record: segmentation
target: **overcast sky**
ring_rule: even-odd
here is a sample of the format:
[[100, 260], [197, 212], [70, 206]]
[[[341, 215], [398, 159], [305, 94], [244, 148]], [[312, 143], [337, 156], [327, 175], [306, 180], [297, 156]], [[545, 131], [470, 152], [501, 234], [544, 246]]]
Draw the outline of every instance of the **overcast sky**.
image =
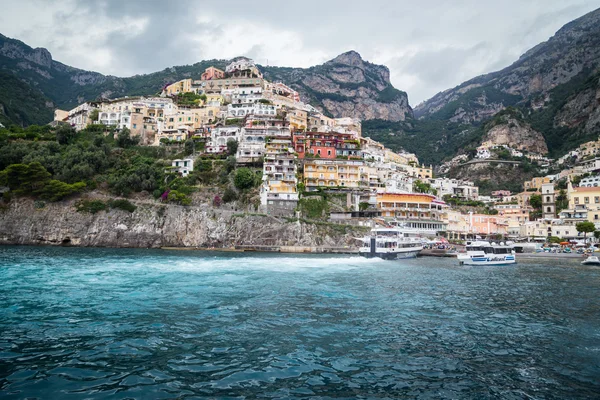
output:
[[216, 1], [188, 0], [168, 1], [104, 0], [98, 1], [76, 0], [57, 1], [43, 0], [0, 0], [0, 33], [23, 41], [33, 47], [46, 47], [52, 54], [54, 59], [75, 67], [120, 76], [152, 72], [174, 65], [191, 64], [204, 59], [247, 56], [262, 64], [306, 67], [324, 62], [345, 51], [356, 50], [368, 61], [389, 66], [393, 85], [407, 92], [413, 106], [437, 93], [478, 75], [496, 70], [511, 64], [525, 51], [554, 34], [562, 25], [600, 6], [599, 0], [500, 0], [494, 1], [448, 0], [294, 1]]

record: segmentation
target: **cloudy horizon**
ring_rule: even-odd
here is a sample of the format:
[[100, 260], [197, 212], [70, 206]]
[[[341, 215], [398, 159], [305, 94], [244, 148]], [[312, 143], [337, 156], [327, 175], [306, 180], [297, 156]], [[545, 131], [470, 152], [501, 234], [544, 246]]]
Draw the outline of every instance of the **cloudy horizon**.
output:
[[71, 66], [117, 76], [126, 76], [155, 72], [172, 66], [195, 63], [207, 59], [228, 59], [238, 56], [247, 56], [264, 65], [295, 67], [308, 67], [322, 63], [350, 50], [355, 50], [367, 61], [385, 65], [390, 69], [392, 85], [408, 93], [410, 104], [414, 106], [438, 93], [476, 76], [506, 67], [518, 59], [525, 51], [546, 40], [565, 24], [597, 8], [599, 3], [589, 0], [574, 0], [569, 4], [556, 0], [536, 0], [525, 2], [514, 0], [486, 4], [471, 0], [451, 2], [431, 0], [418, 3], [388, 0], [371, 2], [345, 1], [342, 9], [337, 3], [310, 0], [281, 6], [281, 2], [267, 1], [257, 5], [234, 1], [220, 4], [209, 2], [186, 0], [167, 5], [162, 1], [131, 1], [107, 0], [91, 3], [81, 0], [52, 1], [30, 0], [16, 3], [6, 0], [0, 0], [3, 12], [0, 16], [0, 33], [22, 41], [31, 46], [48, 48], [55, 60]]

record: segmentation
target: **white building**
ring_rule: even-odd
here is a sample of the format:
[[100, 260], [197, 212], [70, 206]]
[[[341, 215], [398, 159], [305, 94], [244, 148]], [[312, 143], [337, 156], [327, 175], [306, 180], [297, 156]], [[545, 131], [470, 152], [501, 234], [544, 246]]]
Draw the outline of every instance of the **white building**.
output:
[[188, 176], [191, 171], [192, 173], [194, 166], [194, 162], [192, 158], [187, 158], [183, 159], [178, 159], [172, 160], [172, 167], [171, 171], [175, 172], [183, 176], [184, 177]]
[[475, 157], [475, 158], [482, 159], [487, 159], [491, 157], [491, 152], [490, 154], [489, 148], [481, 146], [477, 148], [477, 153]]
[[254, 114], [255, 115], [265, 115], [276, 116], [276, 106], [271, 104], [265, 104], [259, 102], [255, 103], [227, 104], [227, 114], [228, 118], [239, 118]]
[[598, 187], [600, 183], [600, 175], [596, 175], [596, 176], [587, 177], [582, 179], [579, 184], [579, 187]]
[[430, 184], [437, 192], [437, 196], [441, 198], [445, 195], [462, 198], [470, 200], [478, 200], [479, 196], [478, 187], [475, 186], [473, 182], [447, 178], [436, 178], [434, 179], [429, 179]]
[[210, 134], [210, 138], [207, 143], [205, 150], [209, 153], [221, 153], [227, 151], [227, 143], [230, 141], [240, 141], [241, 137], [241, 127], [232, 126], [228, 127], [226, 126], [224, 127], [216, 127], [211, 129]]

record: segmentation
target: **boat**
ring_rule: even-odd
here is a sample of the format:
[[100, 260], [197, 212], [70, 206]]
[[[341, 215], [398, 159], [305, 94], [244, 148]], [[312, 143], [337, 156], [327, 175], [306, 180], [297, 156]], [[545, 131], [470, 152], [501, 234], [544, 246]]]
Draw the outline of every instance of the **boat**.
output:
[[412, 258], [416, 257], [423, 248], [423, 244], [421, 239], [411, 235], [403, 229], [394, 227], [388, 228], [376, 228], [372, 229], [369, 235], [362, 238], [355, 238], [363, 242], [362, 246], [359, 249], [359, 255], [369, 258], [398, 259]]
[[458, 253], [457, 258], [460, 265], [504, 265], [515, 264], [516, 262], [515, 252], [513, 246], [505, 243], [492, 243], [485, 241], [474, 241], [472, 242], [467, 242], [466, 249], [466, 253]]
[[581, 264], [586, 265], [595, 265], [600, 266], [600, 258], [597, 256], [589, 255], [585, 260], [581, 262]]

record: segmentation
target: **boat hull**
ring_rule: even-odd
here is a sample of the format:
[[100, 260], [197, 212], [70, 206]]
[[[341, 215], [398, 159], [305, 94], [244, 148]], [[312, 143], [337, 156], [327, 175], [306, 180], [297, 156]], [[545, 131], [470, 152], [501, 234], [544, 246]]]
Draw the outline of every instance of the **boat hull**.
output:
[[491, 257], [483, 256], [457, 256], [460, 265], [465, 265], [507, 265], [516, 264], [516, 259], [514, 255], [507, 255], [506, 257], [490, 256]]
[[405, 259], [416, 258], [421, 250], [420, 248], [414, 250], [399, 252], [380, 252], [360, 251], [359, 254], [360, 256], [368, 258], [379, 258], [387, 260]]

